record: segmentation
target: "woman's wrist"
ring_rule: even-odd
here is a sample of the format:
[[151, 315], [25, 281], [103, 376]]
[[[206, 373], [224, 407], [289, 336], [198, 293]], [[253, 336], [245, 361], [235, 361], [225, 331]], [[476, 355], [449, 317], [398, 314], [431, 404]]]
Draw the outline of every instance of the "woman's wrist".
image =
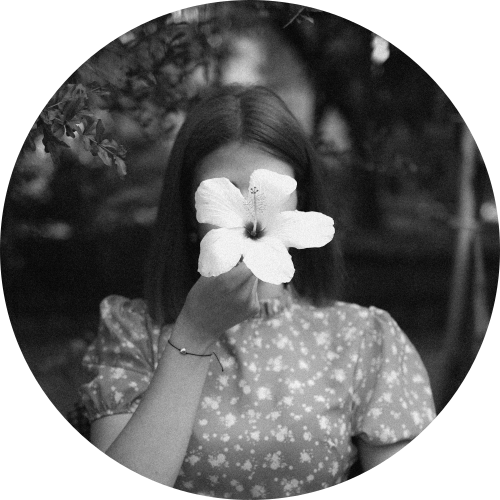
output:
[[171, 343], [179, 349], [184, 349], [188, 352], [201, 355], [207, 354], [211, 354], [216, 340], [210, 333], [195, 325], [181, 313], [175, 323], [173, 331], [170, 337]]

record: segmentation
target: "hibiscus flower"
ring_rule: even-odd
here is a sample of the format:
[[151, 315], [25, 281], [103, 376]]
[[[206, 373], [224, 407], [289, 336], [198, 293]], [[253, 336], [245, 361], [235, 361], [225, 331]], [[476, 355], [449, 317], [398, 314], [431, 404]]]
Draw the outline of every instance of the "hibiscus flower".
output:
[[323, 246], [332, 240], [334, 233], [334, 222], [332, 218], [320, 213], [282, 210], [287, 201], [296, 188], [297, 183], [292, 177], [264, 169], [257, 169], [250, 176], [248, 194], [245, 198], [237, 187], [226, 178], [216, 178], [202, 181], [195, 194], [196, 215], [198, 222], [211, 224], [218, 227], [209, 231], [201, 241], [198, 272], [203, 276], [217, 276], [228, 271], [238, 264], [241, 259], [259, 280], [274, 284], [286, 283], [292, 279], [295, 271], [288, 248], [292, 247], [300, 249]]

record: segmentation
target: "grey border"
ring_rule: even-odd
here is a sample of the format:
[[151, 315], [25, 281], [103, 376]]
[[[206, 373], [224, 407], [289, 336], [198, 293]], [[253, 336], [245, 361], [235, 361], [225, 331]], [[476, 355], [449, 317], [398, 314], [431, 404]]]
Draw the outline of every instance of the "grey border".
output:
[[[4, 384], [2, 427], [4, 431], [4, 455], [9, 465], [4, 476], [3, 490], [19, 498], [49, 495], [53, 498], [115, 498], [160, 497], [185, 498], [184, 494], [154, 484], [127, 471], [99, 454], [67, 425], [48, 401], [30, 374], [15, 343], [2, 300], [0, 317], [5, 325], [2, 371]], [[184, 0], [130, 2], [118, 1], [98, 2], [90, 0], [80, 4], [53, 1], [49, 4], [12, 4], [4, 30], [2, 95], [4, 112], [3, 133], [6, 168], [2, 172], [2, 186], [7, 184], [15, 157], [28, 128], [36, 113], [61, 81], [94, 51], [125, 30], [165, 12], [190, 4]], [[499, 87], [498, 76], [492, 71], [495, 58], [494, 4], [484, 0], [461, 5], [452, 0], [417, 2], [353, 0], [335, 3], [335, 12], [372, 29], [390, 40], [408, 53], [430, 73], [455, 102], [475, 135], [488, 165], [495, 191], [499, 192], [497, 172], [493, 170], [495, 155], [493, 135], [499, 128], [491, 111], [499, 101], [495, 91]], [[495, 444], [491, 442], [494, 415], [492, 397], [497, 392], [490, 379], [496, 379], [492, 358], [498, 350], [498, 337], [491, 334], [498, 330], [499, 314], [496, 307], [486, 341], [471, 372], [456, 396], [432, 426], [396, 459], [333, 491], [342, 498], [360, 497], [371, 493], [389, 498], [447, 495], [457, 497], [475, 495], [479, 485], [484, 492], [493, 487], [493, 461], [489, 450], [495, 451]], [[306, 1], [301, 2], [331, 11], [330, 2]], [[314, 495], [325, 499], [333, 493], [328, 490]]]

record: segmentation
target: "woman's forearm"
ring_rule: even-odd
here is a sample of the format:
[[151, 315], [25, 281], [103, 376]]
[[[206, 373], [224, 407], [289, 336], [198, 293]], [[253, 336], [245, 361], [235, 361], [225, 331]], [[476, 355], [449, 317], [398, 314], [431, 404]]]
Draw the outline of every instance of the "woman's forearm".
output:
[[[188, 446], [211, 357], [181, 355], [172, 345], [167, 345], [152, 379], [151, 383], [136, 411], [125, 424], [123, 419], [116, 425], [102, 423], [107, 429], [100, 433], [101, 448], [112, 458], [140, 474], [167, 485], [173, 485], [176, 480]], [[208, 354], [218, 337], [229, 328], [255, 315], [259, 310], [257, 291], [257, 280], [244, 264], [240, 264], [226, 273], [212, 278], [200, 277], [190, 291], [183, 308], [175, 324], [171, 338], [173, 345], [196, 354]]]
[[[137, 409], [120, 433], [106, 451], [109, 456], [135, 472], [161, 483], [171, 486], [175, 483], [187, 449], [207, 372], [210, 361], [209, 357], [182, 355], [171, 346], [167, 345], [150, 385]], [[176, 328], [172, 337], [174, 344], [185, 348], [190, 352], [202, 352], [208, 350], [195, 341], [190, 341], [193, 337], [183, 335], [182, 328]]]

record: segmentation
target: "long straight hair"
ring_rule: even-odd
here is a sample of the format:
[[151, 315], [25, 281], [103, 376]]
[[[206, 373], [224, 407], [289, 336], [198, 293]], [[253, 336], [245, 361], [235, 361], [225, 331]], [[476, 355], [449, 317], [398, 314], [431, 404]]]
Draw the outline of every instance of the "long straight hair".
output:
[[[283, 161], [292, 167], [297, 184], [298, 210], [328, 213], [331, 204], [327, 203], [317, 157], [310, 142], [299, 123], [277, 95], [265, 87], [232, 85], [214, 89], [191, 109], [180, 129], [172, 149], [166, 170], [149, 256], [146, 263], [145, 286], [145, 297], [153, 320], [159, 324], [174, 323], [183, 306], [187, 295], [199, 276], [197, 272], [199, 249], [199, 244], [189, 236], [197, 231], [193, 218], [193, 181], [197, 166], [211, 153], [224, 146], [233, 143], [251, 145]], [[297, 251], [290, 249], [296, 271], [291, 283], [297, 294], [317, 306], [333, 302], [338, 296], [342, 282], [343, 272], [342, 260], [335, 237], [332, 242], [322, 247]]]

